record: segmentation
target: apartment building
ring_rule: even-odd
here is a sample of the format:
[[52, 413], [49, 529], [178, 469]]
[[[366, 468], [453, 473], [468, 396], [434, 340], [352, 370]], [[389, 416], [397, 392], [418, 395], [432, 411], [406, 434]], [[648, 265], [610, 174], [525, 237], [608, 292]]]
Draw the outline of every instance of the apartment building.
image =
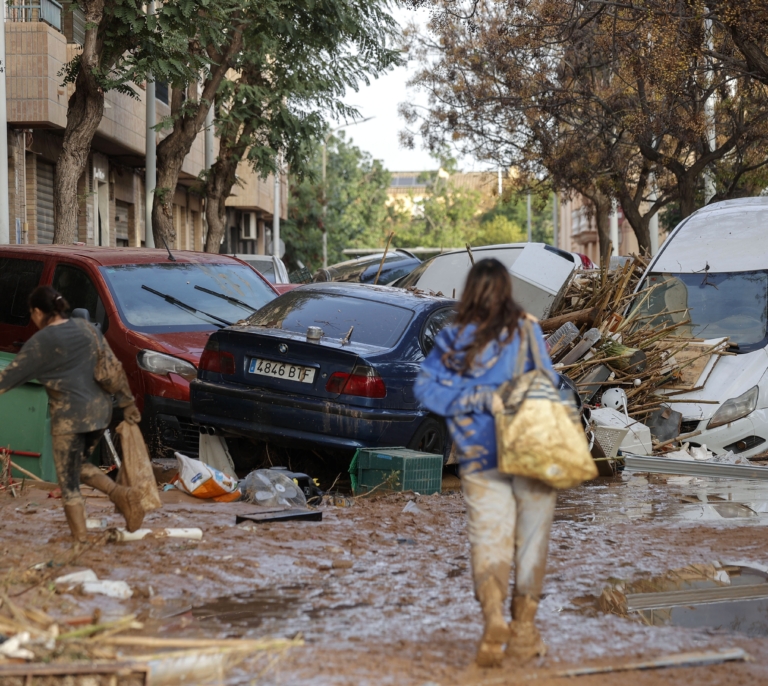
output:
[[[595, 219], [582, 196], [576, 195], [560, 205], [558, 241], [558, 247], [568, 251], [577, 252], [587, 255], [596, 264], [600, 264], [601, 259], [598, 234]], [[619, 245], [617, 254], [622, 255], [639, 254], [639, 249], [637, 239], [631, 226], [626, 219], [620, 206], [617, 208], [618, 220], [618, 231]], [[660, 232], [659, 245], [663, 242], [665, 235]]]
[[[81, 12], [55, 0], [25, 0], [23, 5], [13, 0], [5, 8], [10, 226], [11, 243], [52, 243], [53, 234], [53, 182], [56, 164], [61, 148], [71, 87], [63, 86], [61, 69], [76, 55], [84, 39], [85, 22]], [[95, 136], [87, 169], [79, 182], [79, 240], [89, 245], [120, 246], [143, 246], [146, 239], [144, 175], [146, 132], [146, 111], [144, 86], [137, 86], [138, 100], [116, 92], [107, 93], [103, 118]], [[262, 253], [268, 244], [274, 205], [274, 178], [261, 179], [245, 164], [238, 170], [239, 182], [227, 204], [227, 231], [221, 252]], [[175, 249], [202, 250], [204, 242], [203, 199], [195, 192], [194, 183], [204, 166], [204, 135], [202, 131], [186, 158], [174, 196], [174, 219], [177, 237]], [[156, 122], [169, 115], [169, 88], [160, 82], [156, 86]], [[281, 178], [281, 218], [287, 215], [287, 181]], [[165, 134], [156, 134], [158, 143]]]

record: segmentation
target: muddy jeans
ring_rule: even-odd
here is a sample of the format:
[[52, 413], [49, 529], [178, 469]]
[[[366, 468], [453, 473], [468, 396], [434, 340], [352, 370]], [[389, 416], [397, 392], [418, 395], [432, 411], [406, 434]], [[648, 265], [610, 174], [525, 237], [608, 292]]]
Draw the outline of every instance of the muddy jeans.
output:
[[104, 429], [86, 433], [62, 434], [52, 436], [53, 455], [59, 484], [61, 490], [64, 503], [74, 503], [82, 500], [79, 488], [81, 482], [87, 483], [90, 477], [102, 473], [99, 469], [88, 461], [104, 433]]
[[555, 507], [556, 491], [537, 480], [500, 474], [496, 469], [461, 476], [462, 488], [467, 509], [473, 578], [476, 592], [489, 577], [495, 578], [504, 595], [508, 592], [509, 582], [513, 558], [515, 563], [515, 595], [528, 595], [538, 601], [542, 589], [550, 531]]

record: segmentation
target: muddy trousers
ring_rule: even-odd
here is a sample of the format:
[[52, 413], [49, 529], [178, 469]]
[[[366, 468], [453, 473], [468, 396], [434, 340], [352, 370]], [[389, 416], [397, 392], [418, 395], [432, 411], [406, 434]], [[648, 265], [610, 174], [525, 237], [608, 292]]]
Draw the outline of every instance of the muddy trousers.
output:
[[468, 535], [470, 543], [473, 578], [476, 595], [489, 577], [494, 578], [505, 598], [508, 592], [512, 564], [514, 559], [515, 567], [514, 594], [538, 601], [542, 589], [550, 531], [555, 507], [556, 491], [537, 480], [500, 474], [496, 469], [461, 476], [462, 486], [468, 517]]
[[65, 504], [71, 504], [83, 502], [79, 487], [81, 482], [88, 484], [91, 479], [102, 474], [100, 469], [88, 461], [98, 444], [104, 432], [104, 428], [93, 432], [70, 434], [61, 434], [52, 436], [53, 455], [59, 484], [62, 494], [62, 499]]

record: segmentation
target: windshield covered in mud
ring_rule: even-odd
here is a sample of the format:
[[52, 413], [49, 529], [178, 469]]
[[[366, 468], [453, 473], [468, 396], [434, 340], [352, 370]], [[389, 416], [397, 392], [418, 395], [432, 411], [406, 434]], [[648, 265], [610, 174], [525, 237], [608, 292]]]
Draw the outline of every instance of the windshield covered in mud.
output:
[[274, 292], [249, 266], [233, 263], [209, 264], [170, 262], [100, 267], [125, 324], [135, 330], [150, 333], [211, 330], [222, 326], [224, 322], [235, 322], [243, 319], [277, 296]]
[[280, 329], [294, 333], [305, 334], [309, 326], [321, 327], [326, 338], [343, 339], [349, 334], [349, 341], [385, 348], [392, 348], [401, 337], [414, 314], [411, 310], [386, 303], [306, 289], [298, 289], [283, 295], [248, 318], [248, 325]]
[[667, 327], [678, 324], [675, 336], [709, 339], [729, 337], [730, 342], [738, 345], [737, 352], [744, 353], [765, 347], [768, 342], [768, 271], [718, 273], [704, 272], [689, 274], [658, 273], [649, 275], [642, 287], [652, 289], [636, 303], [632, 316], [639, 325], [646, 325], [650, 328]]

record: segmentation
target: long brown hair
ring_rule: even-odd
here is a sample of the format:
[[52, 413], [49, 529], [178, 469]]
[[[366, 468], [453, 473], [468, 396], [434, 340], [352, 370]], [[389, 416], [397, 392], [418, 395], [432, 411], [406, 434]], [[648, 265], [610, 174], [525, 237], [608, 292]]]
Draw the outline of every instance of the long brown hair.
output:
[[506, 267], [497, 259], [483, 259], [474, 264], [468, 275], [466, 285], [454, 321], [459, 327], [459, 335], [468, 324], [477, 324], [471, 343], [462, 349], [449, 351], [443, 357], [443, 363], [448, 367], [464, 373], [471, 368], [475, 359], [491, 341], [497, 340], [504, 345], [511, 341], [520, 319], [524, 314], [524, 310], [513, 300], [511, 277]]

